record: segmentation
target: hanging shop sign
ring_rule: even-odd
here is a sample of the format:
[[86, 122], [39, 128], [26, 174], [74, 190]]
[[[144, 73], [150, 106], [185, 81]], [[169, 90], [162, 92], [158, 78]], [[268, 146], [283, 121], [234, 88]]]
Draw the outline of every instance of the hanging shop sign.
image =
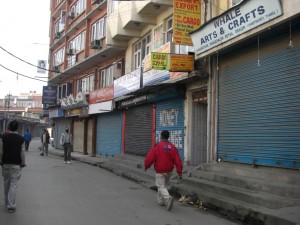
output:
[[190, 55], [172, 54], [170, 54], [169, 57], [170, 64], [169, 65], [169, 71], [193, 71], [194, 69], [194, 56]]
[[42, 104], [55, 105], [57, 102], [57, 86], [43, 86], [43, 93], [42, 100]]
[[116, 98], [124, 95], [137, 90], [140, 88], [140, 84], [141, 70], [139, 69], [135, 70], [130, 73], [125, 75], [114, 81], [114, 98]]
[[152, 69], [161, 70], [168, 70], [169, 66], [168, 61], [169, 63], [169, 55], [168, 53], [152, 52], [151, 55], [151, 61]]
[[[147, 55], [146, 55], [143, 61], [143, 72], [145, 72], [152, 69], [151, 58], [151, 53]], [[167, 43], [163, 45], [152, 52], [168, 53], [170, 53], [171, 48], [171, 44], [172, 43], [168, 42]]]
[[151, 55], [151, 64], [152, 69], [160, 70], [177, 71], [182, 71], [182, 72], [195, 70], [194, 69], [194, 56], [190, 55], [178, 54], [173, 54], [157, 52], [152, 52]]
[[246, 32], [278, 17], [283, 14], [281, 2], [280, 0], [270, 0], [266, 1], [256, 0], [247, 0], [249, 1], [244, 1], [240, 4], [225, 12], [199, 28], [198, 30], [191, 33], [192, 39], [195, 49], [196, 56], [233, 38], [238, 36]]
[[174, 0], [173, 3], [173, 17], [174, 21], [173, 26], [173, 42], [176, 44], [192, 46], [192, 41], [191, 37], [189, 33], [199, 28], [201, 24], [201, 13], [200, 0], [187, 1], [185, 0]]
[[103, 88], [93, 91], [89, 93], [89, 103], [92, 104], [105, 101], [112, 100], [114, 97], [114, 93], [113, 86], [109, 86], [104, 88]]

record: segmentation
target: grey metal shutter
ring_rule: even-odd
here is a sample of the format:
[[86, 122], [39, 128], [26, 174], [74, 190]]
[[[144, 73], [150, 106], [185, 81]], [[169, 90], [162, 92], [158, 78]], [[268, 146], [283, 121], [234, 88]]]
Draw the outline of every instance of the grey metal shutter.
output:
[[97, 124], [97, 132], [96, 151], [98, 155], [115, 156], [113, 155], [117, 154], [121, 153], [121, 147], [122, 133], [121, 126], [122, 122], [121, 118], [121, 112], [115, 112], [111, 113], [106, 113], [100, 114], [98, 115]]
[[220, 68], [219, 81], [218, 130], [218, 158], [227, 161], [290, 168], [300, 168], [300, 33], [293, 31], [293, 41], [294, 47], [288, 48], [289, 36], [287, 35], [260, 44], [260, 66], [258, 66], [258, 52], [257, 48], [245, 49], [241, 50], [237, 53], [229, 56], [225, 59], [219, 58], [219, 62], [223, 62]]
[[141, 156], [145, 156], [150, 149], [152, 145], [152, 105], [143, 105], [145, 106], [140, 106], [128, 109], [126, 113], [125, 137], [125, 153], [135, 155]]
[[161, 130], [167, 130], [170, 132], [170, 136], [169, 141], [173, 143], [177, 148], [179, 152], [180, 156], [183, 161], [184, 157], [184, 119], [183, 100], [180, 98], [174, 98], [166, 100], [157, 102], [156, 107], [156, 142], [159, 142]]
[[73, 139], [73, 151], [77, 152], [84, 153], [84, 123], [85, 123], [83, 119], [76, 119], [74, 122]]

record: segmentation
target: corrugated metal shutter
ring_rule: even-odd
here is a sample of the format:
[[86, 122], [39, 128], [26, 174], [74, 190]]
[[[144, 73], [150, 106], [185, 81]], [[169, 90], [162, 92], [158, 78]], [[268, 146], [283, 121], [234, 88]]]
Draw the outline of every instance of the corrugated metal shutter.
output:
[[125, 153], [135, 155], [141, 156], [145, 156], [150, 149], [152, 145], [152, 105], [143, 105], [145, 106], [140, 106], [128, 109], [126, 113], [125, 137]]
[[173, 143], [177, 148], [179, 152], [180, 156], [183, 161], [184, 157], [184, 110], [183, 106], [184, 106], [182, 98], [173, 98], [163, 101], [157, 102], [156, 107], [156, 144], [160, 139], [160, 134], [162, 130], [167, 130], [170, 132], [170, 136], [169, 141]]
[[84, 120], [79, 119], [74, 121], [73, 141], [73, 151], [83, 153], [84, 151]]
[[260, 65], [258, 67], [257, 48], [241, 50], [236, 54], [231, 55], [226, 59], [219, 59], [222, 63], [219, 78], [219, 102], [218, 125], [218, 157], [226, 161], [240, 162], [245, 163], [291, 168], [300, 168], [300, 52], [300, 36], [298, 31], [298, 34], [293, 33], [293, 48], [288, 47], [289, 40], [288, 36], [278, 38], [275, 40], [270, 40], [266, 43], [261, 43], [260, 48]]
[[88, 121], [88, 126], [87, 133], [88, 131], [87, 138], [87, 151], [88, 155], [92, 155], [92, 151], [93, 139], [93, 125], [94, 121], [91, 117]]
[[114, 112], [112, 113], [107, 113], [98, 115], [97, 124], [97, 140], [96, 144], [97, 154], [100, 155], [104, 155], [113, 156], [116, 154], [121, 153], [121, 143], [122, 137], [121, 124], [121, 113], [119, 112]]

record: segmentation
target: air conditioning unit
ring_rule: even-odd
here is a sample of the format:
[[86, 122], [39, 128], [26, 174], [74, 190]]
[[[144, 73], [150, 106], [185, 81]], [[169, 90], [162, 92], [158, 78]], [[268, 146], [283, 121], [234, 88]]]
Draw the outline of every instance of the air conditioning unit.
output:
[[68, 18], [70, 19], [74, 19], [75, 17], [75, 12], [72, 12], [72, 11], [68, 13]]
[[53, 66], [52, 68], [53, 72], [58, 73], [59, 73], [59, 66]]
[[92, 4], [99, 4], [103, 2], [105, 0], [92, 0]]
[[66, 53], [68, 55], [74, 55], [75, 54], [75, 50], [73, 49], [68, 49]]
[[94, 49], [102, 49], [102, 40], [93, 40], [91, 43], [91, 48]]
[[54, 39], [60, 39], [61, 37], [61, 32], [56, 32], [54, 36]]

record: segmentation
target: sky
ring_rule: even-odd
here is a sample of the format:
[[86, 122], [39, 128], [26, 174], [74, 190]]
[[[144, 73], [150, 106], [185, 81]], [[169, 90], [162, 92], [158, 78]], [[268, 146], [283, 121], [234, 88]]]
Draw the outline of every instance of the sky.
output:
[[[48, 73], [42, 74], [37, 72], [37, 68], [21, 61], [2, 50], [4, 49], [9, 52], [25, 61], [34, 65], [37, 65], [38, 60], [48, 60], [49, 42], [49, 31], [50, 9], [50, 0], [13, 0], [0, 0], [0, 7], [1, 11], [0, 16], [0, 30], [1, 28], [0, 40], [0, 98], [3, 98], [6, 94], [18, 95], [32, 91], [42, 94], [42, 88], [47, 85], [47, 82], [36, 81], [16, 74], [17, 73], [40, 80], [47, 81], [47, 78], [34, 78], [37, 76], [42, 77], [46, 77]], [[3, 68], [2, 66], [7, 68], [16, 72], [16, 73], [11, 72]]]

